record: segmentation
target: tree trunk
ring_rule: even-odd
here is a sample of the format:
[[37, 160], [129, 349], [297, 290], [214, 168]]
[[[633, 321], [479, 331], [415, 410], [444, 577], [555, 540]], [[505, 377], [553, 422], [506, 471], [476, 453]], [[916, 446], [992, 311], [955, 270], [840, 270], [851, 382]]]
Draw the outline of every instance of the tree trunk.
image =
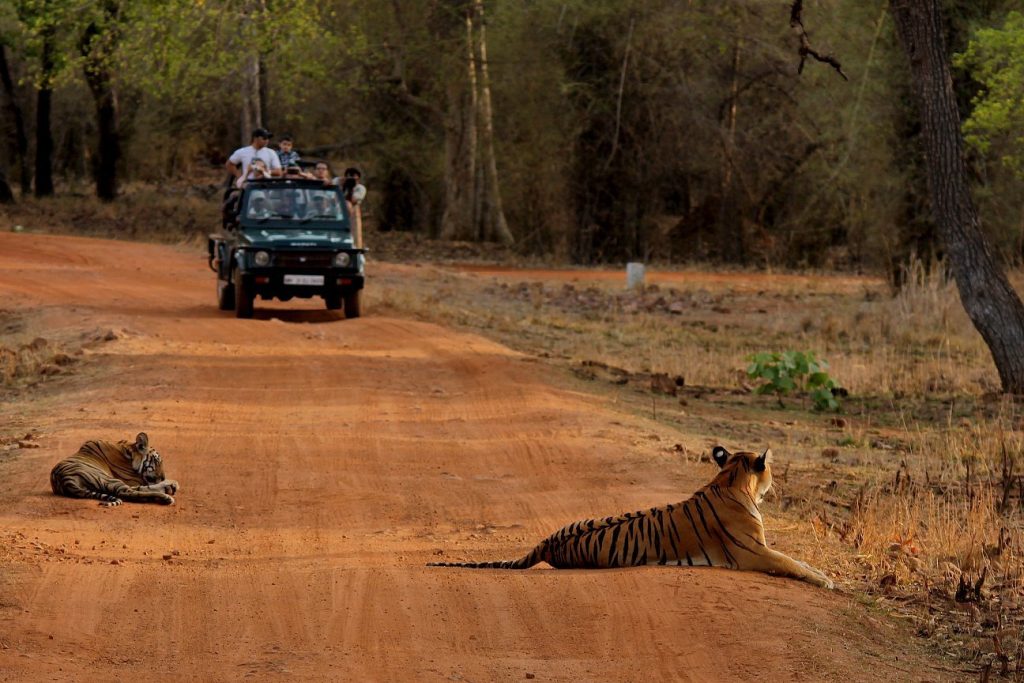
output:
[[250, 143], [252, 131], [262, 126], [262, 113], [260, 107], [260, 83], [259, 56], [254, 52], [243, 59], [241, 79], [240, 137], [242, 146]]
[[720, 187], [721, 200], [719, 205], [718, 226], [718, 250], [725, 261], [744, 263], [746, 258], [745, 241], [743, 232], [741, 206], [743, 201], [738, 192], [736, 173], [735, 145], [738, 108], [741, 41], [738, 31], [732, 49], [729, 105], [726, 111], [725, 131], [723, 143], [724, 167]]
[[927, 159], [928, 183], [939, 236], [945, 247], [965, 310], [991, 351], [1004, 391], [1024, 395], [1024, 305], [1010, 284], [981, 230], [979, 217], [969, 190], [963, 156], [963, 143], [959, 116], [944, 44], [939, 0], [889, 0], [898, 35], [910, 62], [914, 89], [921, 116], [923, 142]]
[[96, 196], [105, 202], [116, 199], [118, 188], [117, 166], [121, 155], [117, 93], [110, 83], [109, 76], [103, 80], [103, 85], [96, 88], [91, 87], [96, 104], [98, 133], [98, 153], [95, 167], [96, 177]]
[[[378, 166], [376, 187], [380, 192], [376, 206], [380, 207], [378, 226], [381, 230], [423, 230], [433, 238], [439, 234], [446, 179], [439, 179], [435, 186], [427, 174], [412, 166], [402, 154], [396, 155], [384, 144]], [[389, 98], [367, 97], [370, 115], [377, 120], [383, 130], [405, 130], [411, 127], [430, 144], [446, 138], [447, 116], [441, 105], [430, 97], [421, 95], [418, 87], [407, 80], [407, 53], [405, 48], [409, 38], [402, 0], [392, 0], [391, 9], [397, 29], [395, 42], [388, 50], [393, 61], [391, 73], [385, 76]], [[450, 15], [440, 12], [430, 14], [427, 24], [428, 35], [440, 44], [449, 44]]]
[[268, 73], [265, 56], [261, 53], [258, 57], [258, 68], [257, 72], [258, 76], [259, 108], [259, 125], [262, 127], [270, 127], [270, 117], [268, 111], [269, 104]]
[[9, 204], [14, 203], [14, 196], [6, 177], [5, 173], [0, 169], [0, 204]]
[[468, 95], [467, 104], [463, 112], [467, 142], [465, 152], [465, 163], [472, 181], [470, 186], [468, 214], [469, 224], [466, 228], [466, 237], [474, 241], [482, 239], [482, 233], [480, 223], [483, 200], [482, 168], [479, 163], [479, 102], [474, 22], [471, 9], [466, 7], [464, 19], [466, 35], [467, 81]]
[[19, 105], [10, 70], [6, 57], [5, 46], [0, 44], [0, 76], [7, 99], [7, 107], [15, 128], [15, 150], [18, 158], [21, 193], [24, 197], [31, 192], [31, 177], [28, 156], [28, 140], [22, 111]]
[[108, 0], [102, 4], [103, 23], [92, 22], [85, 28], [80, 45], [85, 79], [95, 103], [97, 120], [98, 146], [94, 169], [97, 197], [104, 201], [114, 201], [118, 190], [117, 169], [121, 154], [120, 135], [118, 121], [118, 100], [112, 70], [112, 57], [119, 38], [117, 25], [120, 8], [116, 0]]
[[504, 244], [511, 244], [514, 240], [509, 228], [504, 214], [494, 148], [493, 117], [486, 47], [486, 37], [483, 0], [475, 0], [475, 9], [479, 35], [478, 43], [481, 96], [481, 105], [480, 112], [484, 142], [483, 151], [486, 158], [483, 166], [485, 173], [484, 191], [486, 197], [482, 219], [484, 223], [484, 240], [498, 241]]
[[53, 155], [54, 145], [51, 126], [52, 102], [52, 80], [55, 67], [54, 60], [55, 40], [53, 29], [49, 28], [43, 34], [41, 58], [41, 84], [37, 93], [36, 126], [35, 197], [42, 197], [54, 195], [53, 174]]
[[465, 53], [468, 63], [465, 75], [453, 75], [447, 87], [448, 103], [445, 128], [445, 206], [441, 224], [440, 238], [445, 239], [474, 240], [478, 237], [476, 230], [477, 182], [477, 107], [475, 51], [471, 16], [467, 8], [463, 15], [466, 27], [466, 37]]

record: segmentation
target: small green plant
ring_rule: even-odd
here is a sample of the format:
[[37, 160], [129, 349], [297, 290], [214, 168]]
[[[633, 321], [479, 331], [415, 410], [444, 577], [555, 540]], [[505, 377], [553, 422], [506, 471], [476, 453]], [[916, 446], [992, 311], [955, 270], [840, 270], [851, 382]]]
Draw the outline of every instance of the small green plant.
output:
[[782, 397], [794, 392], [806, 392], [813, 402], [816, 410], [835, 410], [840, 407], [832, 389], [838, 389], [840, 385], [828, 374], [828, 363], [823, 359], [817, 359], [813, 352], [786, 351], [782, 353], [758, 353], [747, 356], [750, 363], [747, 369], [747, 375], [752, 379], [764, 380], [756, 390], [760, 394], [774, 393], [783, 408]]

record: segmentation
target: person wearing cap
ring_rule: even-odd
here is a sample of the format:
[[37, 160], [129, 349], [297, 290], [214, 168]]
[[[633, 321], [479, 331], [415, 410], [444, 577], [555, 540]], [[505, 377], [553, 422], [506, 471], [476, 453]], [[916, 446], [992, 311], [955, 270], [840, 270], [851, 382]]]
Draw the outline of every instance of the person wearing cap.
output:
[[250, 145], [236, 150], [229, 158], [225, 165], [227, 169], [235, 178], [234, 186], [241, 188], [249, 175], [249, 168], [255, 158], [261, 159], [272, 176], [282, 176], [282, 168], [281, 163], [276, 152], [267, 146], [272, 134], [264, 128], [257, 128], [252, 133]]

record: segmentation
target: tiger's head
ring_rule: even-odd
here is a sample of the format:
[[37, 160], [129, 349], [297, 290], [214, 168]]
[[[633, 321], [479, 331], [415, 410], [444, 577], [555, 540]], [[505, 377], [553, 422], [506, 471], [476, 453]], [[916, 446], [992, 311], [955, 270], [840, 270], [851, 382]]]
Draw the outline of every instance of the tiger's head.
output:
[[715, 483], [727, 486], [744, 488], [758, 505], [772, 485], [772, 477], [770, 463], [772, 456], [771, 450], [767, 449], [761, 454], [745, 451], [730, 454], [723, 446], [715, 446], [712, 450], [712, 457], [721, 470], [715, 479]]
[[132, 461], [132, 467], [142, 478], [146, 484], [153, 484], [158, 483], [166, 479], [160, 454], [154, 449], [149, 446], [147, 433], [139, 433], [134, 443], [130, 446]]

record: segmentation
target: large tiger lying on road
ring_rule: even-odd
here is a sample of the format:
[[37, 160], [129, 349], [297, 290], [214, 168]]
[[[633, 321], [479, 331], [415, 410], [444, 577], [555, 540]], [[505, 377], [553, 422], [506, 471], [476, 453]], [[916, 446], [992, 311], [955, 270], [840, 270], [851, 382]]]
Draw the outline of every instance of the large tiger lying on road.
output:
[[151, 502], [169, 505], [174, 503], [173, 495], [179, 488], [177, 481], [165, 479], [161, 455], [149, 446], [148, 435], [139, 432], [134, 443], [126, 441], [87, 441], [76, 454], [58, 463], [51, 472], [50, 479], [54, 494], [77, 498], [96, 498], [105, 506], [119, 506], [123, 501], [140, 502]]
[[820, 571], [767, 547], [762, 517], [758, 505], [772, 484], [769, 449], [760, 455], [752, 452], [729, 453], [725, 448], [716, 445], [711, 454], [721, 470], [712, 481], [683, 502], [611, 517], [575, 522], [555, 532], [518, 560], [471, 563], [431, 563], [431, 566], [514, 569], [527, 569], [542, 561], [556, 568], [603, 568], [648, 565], [711, 566], [763, 572], [807, 581], [821, 587], [833, 588], [833, 582]]

